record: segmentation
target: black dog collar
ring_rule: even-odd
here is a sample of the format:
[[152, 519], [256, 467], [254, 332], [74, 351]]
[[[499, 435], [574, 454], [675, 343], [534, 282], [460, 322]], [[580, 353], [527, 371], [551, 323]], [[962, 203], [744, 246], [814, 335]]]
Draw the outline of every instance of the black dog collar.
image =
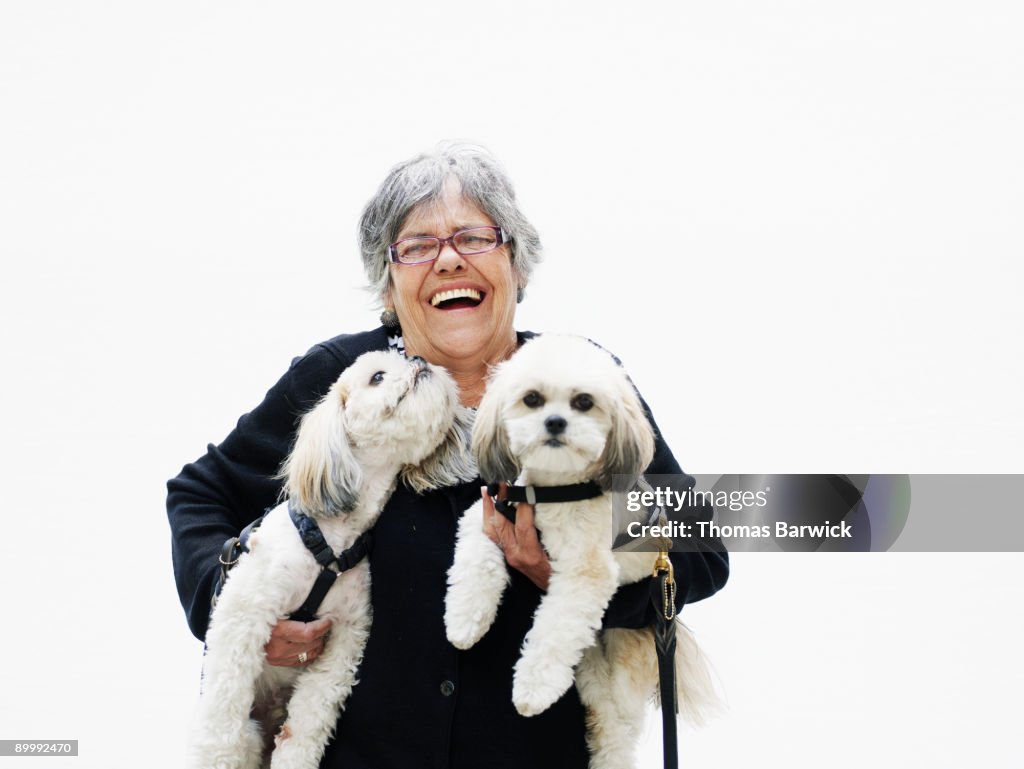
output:
[[[601, 496], [604, 492], [598, 484], [592, 481], [583, 483], [555, 486], [520, 486], [510, 485], [506, 487], [506, 498], [502, 500], [495, 500], [495, 509], [512, 522], [515, 523], [515, 503], [523, 502], [534, 505], [540, 503], [558, 503], [587, 500]], [[490, 496], [495, 498], [499, 491], [499, 484], [489, 484], [487, 488]]]

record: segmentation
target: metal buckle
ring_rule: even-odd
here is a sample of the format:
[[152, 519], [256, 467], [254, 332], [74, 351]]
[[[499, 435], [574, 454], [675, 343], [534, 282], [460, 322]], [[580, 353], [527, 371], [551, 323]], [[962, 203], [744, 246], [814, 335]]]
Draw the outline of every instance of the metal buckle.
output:
[[[222, 548], [222, 550], [218, 557], [219, 563], [223, 566], [229, 568], [237, 563], [241, 554], [241, 550], [239, 546], [240, 542], [239, 538], [236, 537], [227, 541], [231, 543], [230, 549], [226, 546]], [[226, 553], [230, 553], [234, 556], [232, 560], [228, 561], [224, 559]]]

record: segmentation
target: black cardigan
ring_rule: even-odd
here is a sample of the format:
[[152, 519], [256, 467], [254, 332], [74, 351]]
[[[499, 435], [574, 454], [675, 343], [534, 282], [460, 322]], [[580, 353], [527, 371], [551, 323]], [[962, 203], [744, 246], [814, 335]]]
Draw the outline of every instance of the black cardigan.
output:
[[[387, 503], [376, 526], [372, 568], [373, 623], [358, 678], [321, 766], [351, 769], [378, 769], [514, 767], [584, 769], [587, 765], [583, 711], [574, 687], [546, 713], [530, 718], [519, 717], [511, 702], [512, 669], [542, 593], [515, 569], [493, 627], [473, 649], [459, 652], [447, 642], [443, 621], [446, 573], [452, 561], [458, 519], [479, 497], [479, 481], [420, 495], [401, 485]], [[273, 478], [291, 446], [300, 416], [322, 397], [344, 369], [364, 351], [388, 348], [386, 330], [334, 337], [297, 359], [257, 408], [242, 417], [227, 438], [168, 482], [167, 508], [172, 534], [172, 556], [178, 591], [193, 633], [201, 640], [205, 635], [220, 546], [276, 501], [282, 484]], [[728, 557], [719, 544], [697, 553], [672, 554], [681, 605], [710, 596], [724, 585], [728, 575]], [[619, 589], [606, 613], [605, 626], [640, 627], [653, 620], [645, 581]], [[680, 468], [655, 427], [658, 445], [648, 473], [681, 474]], [[687, 512], [710, 520], [710, 509]], [[534, 335], [521, 332], [520, 343]]]

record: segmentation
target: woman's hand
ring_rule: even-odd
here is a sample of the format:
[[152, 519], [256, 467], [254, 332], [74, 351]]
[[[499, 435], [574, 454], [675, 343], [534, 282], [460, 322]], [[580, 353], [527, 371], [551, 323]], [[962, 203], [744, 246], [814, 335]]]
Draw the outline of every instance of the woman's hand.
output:
[[275, 666], [300, 667], [312, 661], [322, 652], [326, 635], [330, 629], [330, 619], [320, 619], [307, 623], [284, 619], [279, 621], [272, 631], [270, 639], [264, 648], [267, 663]]
[[[484, 534], [501, 548], [508, 565], [518, 570], [530, 579], [541, 590], [547, 590], [552, 569], [546, 552], [540, 543], [534, 523], [534, 507], [526, 503], [518, 503], [516, 507], [516, 520], [514, 524], [497, 511], [486, 487], [482, 487]], [[505, 496], [503, 484], [498, 498]]]

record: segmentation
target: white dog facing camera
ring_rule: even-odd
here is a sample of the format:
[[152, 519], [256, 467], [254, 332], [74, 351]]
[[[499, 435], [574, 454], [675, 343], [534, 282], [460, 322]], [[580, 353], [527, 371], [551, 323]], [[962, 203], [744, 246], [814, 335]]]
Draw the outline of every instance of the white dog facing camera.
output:
[[[657, 552], [612, 553], [612, 484], [615, 476], [638, 477], [653, 460], [654, 436], [637, 394], [625, 372], [607, 351], [580, 337], [544, 335], [528, 341], [511, 359], [496, 368], [476, 416], [472, 444], [482, 478], [490, 482], [511, 481], [528, 488], [597, 483], [593, 497], [576, 501], [536, 503], [534, 520], [553, 567], [549, 586], [534, 617], [513, 675], [513, 704], [524, 717], [541, 713], [561, 698], [574, 682], [588, 714], [588, 743], [592, 769], [622, 769], [635, 765], [635, 750], [642, 730], [646, 703], [657, 695], [658, 671], [652, 629], [601, 629], [602, 617], [618, 586], [651, 576]], [[492, 625], [509, 578], [503, 551], [482, 532], [483, 504], [478, 502], [460, 521], [455, 557], [448, 576], [445, 623], [449, 641], [458, 648], [467, 649], [479, 641]], [[702, 710], [715, 702], [710, 676], [692, 635], [676, 621], [677, 701], [683, 714], [699, 722]]]

